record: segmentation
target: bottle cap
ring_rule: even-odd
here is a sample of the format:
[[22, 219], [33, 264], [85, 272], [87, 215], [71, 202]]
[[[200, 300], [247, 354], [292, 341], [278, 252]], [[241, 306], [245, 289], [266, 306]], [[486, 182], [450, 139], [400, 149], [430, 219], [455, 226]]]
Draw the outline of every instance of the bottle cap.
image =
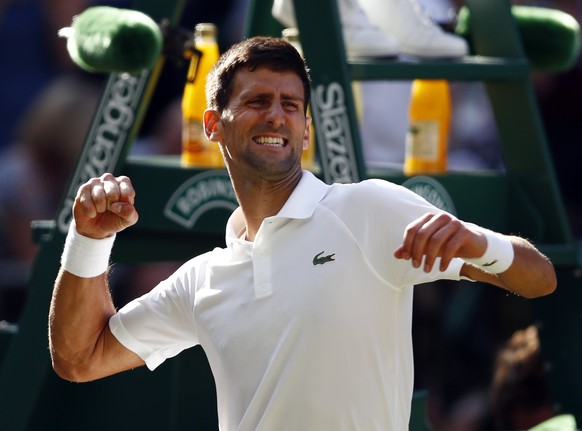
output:
[[299, 42], [299, 32], [297, 28], [292, 27], [290, 28], [286, 28], [282, 30], [282, 37], [289, 42]]
[[211, 23], [198, 23], [195, 27], [195, 36], [198, 37], [216, 37], [217, 33], [217, 28], [215, 24]]

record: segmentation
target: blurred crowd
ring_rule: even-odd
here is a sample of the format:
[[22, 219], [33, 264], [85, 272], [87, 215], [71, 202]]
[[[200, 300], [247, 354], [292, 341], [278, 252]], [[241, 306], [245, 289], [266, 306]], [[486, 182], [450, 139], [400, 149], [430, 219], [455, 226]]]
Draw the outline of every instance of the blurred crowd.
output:
[[[104, 5], [131, 9], [131, 0], [9, 0], [0, 3], [0, 36], [4, 42], [0, 46], [0, 57], [5, 59], [0, 74], [0, 319], [16, 323], [26, 297], [27, 283], [38, 245], [33, 242], [30, 225], [33, 220], [52, 220], [60, 204], [94, 114], [106, 76], [102, 74], [85, 72], [72, 62], [66, 49], [66, 40], [57, 36], [58, 30], [71, 24], [72, 18], [90, 6]], [[164, 67], [144, 120], [142, 130], [131, 151], [138, 154], [179, 153], [181, 146], [181, 113], [180, 102], [188, 64], [167, 63]], [[191, 31], [197, 22], [214, 22], [220, 26], [219, 43], [223, 49], [242, 37], [247, 0], [218, 0], [211, 3], [198, 0], [188, 0], [184, 8], [179, 26]], [[120, 302], [140, 292], [140, 282], [145, 274], [163, 276], [176, 266], [151, 265], [138, 271], [118, 270], [120, 283], [130, 282], [131, 287], [119, 290], [118, 295]]]
[[[57, 38], [57, 30], [70, 24], [72, 17], [92, 5], [100, 4], [131, 8], [130, 0], [97, 1], [93, 0], [7, 0], [0, 3], [0, 56], [3, 60], [0, 75], [0, 320], [17, 322], [26, 297], [28, 275], [32, 269], [37, 246], [32, 240], [30, 224], [33, 220], [48, 220], [53, 218], [73, 170], [96, 106], [105, 76], [82, 71], [70, 61], [63, 39]], [[497, 352], [516, 330], [536, 321], [528, 301], [490, 289], [441, 282], [436, 288], [422, 287], [415, 291], [414, 328], [417, 386], [430, 390], [429, 414], [435, 430], [462, 431], [497, 429], [490, 389]], [[558, 180], [573, 232], [578, 240], [582, 240], [582, 169], [578, 166], [582, 150], [578, 142], [582, 115], [582, 64], [579, 60], [572, 69], [561, 74], [534, 74], [535, 90]], [[452, 83], [453, 109], [449, 162], [452, 169], [504, 169], [494, 122], [481, 83]], [[407, 106], [410, 90], [410, 82], [371, 82], [362, 87], [363, 109], [361, 133], [363, 142], [383, 142], [387, 145], [364, 148], [369, 164], [401, 164], [404, 159], [404, 139], [407, 128]], [[133, 153], [178, 154], [180, 150], [181, 118], [180, 103], [187, 67], [168, 64], [163, 71], [139, 136], [132, 149]], [[218, 27], [221, 51], [241, 38], [248, 0], [188, 0], [180, 25], [191, 29], [197, 22], [215, 22]], [[120, 305], [170, 273], [179, 263], [170, 262], [120, 270], [114, 292]], [[462, 2], [443, 0], [419, 0], [428, 16], [436, 22], [452, 21]], [[519, 3], [562, 9], [582, 21], [582, 3], [572, 0], [536, 0]], [[390, 102], [381, 106], [376, 94], [390, 94]]]

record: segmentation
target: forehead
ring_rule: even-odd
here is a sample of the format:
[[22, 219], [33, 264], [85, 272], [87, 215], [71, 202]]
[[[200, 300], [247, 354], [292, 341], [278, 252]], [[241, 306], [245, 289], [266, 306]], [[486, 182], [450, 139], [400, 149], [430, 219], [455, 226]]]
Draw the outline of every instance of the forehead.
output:
[[274, 71], [265, 67], [260, 67], [252, 71], [247, 69], [242, 69], [237, 72], [234, 78], [232, 96], [236, 98], [260, 93], [269, 93], [280, 94], [287, 97], [297, 98], [303, 100], [304, 96], [303, 84], [300, 78], [296, 73], [289, 71]]

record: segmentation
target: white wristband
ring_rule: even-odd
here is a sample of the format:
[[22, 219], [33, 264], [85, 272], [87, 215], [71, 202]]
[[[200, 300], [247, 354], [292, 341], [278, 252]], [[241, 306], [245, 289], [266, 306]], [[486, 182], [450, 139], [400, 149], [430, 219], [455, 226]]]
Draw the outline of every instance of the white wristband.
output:
[[512, 264], [514, 257], [514, 251], [513, 246], [509, 238], [503, 235], [483, 228], [479, 228], [479, 231], [485, 235], [487, 242], [487, 247], [485, 253], [480, 258], [471, 258], [463, 259], [466, 261], [476, 265], [489, 272], [497, 274], [506, 271]]
[[85, 278], [91, 278], [102, 274], [108, 269], [110, 256], [113, 245], [115, 239], [115, 235], [104, 239], [93, 239], [82, 235], [77, 232], [75, 224], [73, 219], [70, 225], [68, 233], [66, 238], [63, 252], [61, 258], [61, 265], [63, 269], [77, 276]]

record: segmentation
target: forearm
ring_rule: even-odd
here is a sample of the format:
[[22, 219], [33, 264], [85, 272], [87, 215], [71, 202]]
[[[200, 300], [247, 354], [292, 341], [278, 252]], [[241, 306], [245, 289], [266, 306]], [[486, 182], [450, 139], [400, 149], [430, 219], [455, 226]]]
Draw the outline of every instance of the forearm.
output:
[[465, 262], [461, 269], [460, 275], [476, 281], [489, 283], [529, 298], [551, 294], [556, 289], [556, 275], [552, 263], [530, 243], [523, 238], [503, 235], [478, 226], [474, 224], [460, 221], [448, 213], [428, 213], [409, 224], [405, 231], [402, 245], [395, 250], [395, 258], [411, 260], [414, 267], [418, 268], [424, 256], [424, 270], [428, 273], [439, 256], [441, 271], [447, 268], [453, 258], [462, 258]]
[[548, 258], [542, 254], [527, 241], [518, 237], [510, 237], [514, 247], [515, 256], [513, 263], [508, 270], [498, 275], [505, 288], [525, 297], [532, 298], [546, 295], [551, 293], [555, 290], [557, 283], [554, 267]]
[[110, 255], [116, 234], [137, 222], [138, 215], [134, 205], [135, 192], [128, 177], [121, 176], [117, 178], [108, 173], [98, 178], [91, 179], [80, 187], [73, 206], [73, 219], [65, 242], [61, 263], [61, 268], [55, 283], [49, 314], [49, 339], [53, 368], [63, 378], [75, 381], [93, 380], [143, 365], [143, 360], [120, 343], [109, 330], [108, 322], [115, 310], [109, 290], [107, 277]]
[[108, 324], [109, 318], [116, 312], [109, 291], [106, 273], [92, 278], [81, 278], [61, 269], [55, 283], [51, 304], [49, 318], [49, 339], [51, 355], [55, 371], [61, 376], [70, 380], [82, 380], [74, 374], [88, 372], [82, 369], [91, 368], [98, 359], [99, 345], [104, 342], [104, 332]]
[[490, 283], [524, 297], [529, 298], [533, 298], [543, 296], [551, 293], [555, 290], [557, 282], [554, 267], [547, 257], [542, 254], [526, 240], [518, 237], [509, 237], [513, 246], [514, 252], [514, 257], [511, 266], [504, 272], [497, 274], [493, 274], [471, 264], [464, 264], [461, 274], [474, 280]]

